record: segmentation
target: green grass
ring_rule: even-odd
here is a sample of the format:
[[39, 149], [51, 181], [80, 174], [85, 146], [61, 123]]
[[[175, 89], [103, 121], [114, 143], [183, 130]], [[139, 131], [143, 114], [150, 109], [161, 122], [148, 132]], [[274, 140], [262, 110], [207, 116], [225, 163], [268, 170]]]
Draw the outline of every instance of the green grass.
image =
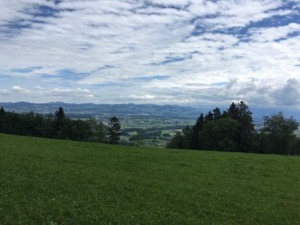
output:
[[81, 224], [85, 225], [98, 224], [168, 224], [206, 224], [228, 224], [232, 225], [279, 224], [299, 224], [300, 218], [300, 158], [296, 157], [200, 151], [183, 151], [126, 147], [118, 146], [13, 136], [0, 134], [0, 225], [20, 224], [41, 225], [68, 224], [72, 225]]

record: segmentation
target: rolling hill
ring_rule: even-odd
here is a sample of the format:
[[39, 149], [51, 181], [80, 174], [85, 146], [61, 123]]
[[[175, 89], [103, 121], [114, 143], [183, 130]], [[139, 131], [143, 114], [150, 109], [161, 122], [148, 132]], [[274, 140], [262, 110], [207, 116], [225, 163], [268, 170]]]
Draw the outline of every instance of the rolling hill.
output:
[[139, 148], [100, 144], [15, 136], [0, 134], [0, 225], [17, 224], [46, 225], [61, 224], [176, 224], [265, 224], [297, 224], [300, 220], [300, 198], [299, 194], [300, 180], [300, 158], [296, 157], [201, 151], [165, 150], [150, 148]]

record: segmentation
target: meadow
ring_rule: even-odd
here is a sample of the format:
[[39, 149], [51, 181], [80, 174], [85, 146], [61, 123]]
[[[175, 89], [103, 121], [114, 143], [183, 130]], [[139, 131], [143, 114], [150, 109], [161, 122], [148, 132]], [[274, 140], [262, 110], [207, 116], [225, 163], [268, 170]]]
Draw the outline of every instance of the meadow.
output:
[[278, 225], [299, 224], [300, 218], [300, 158], [291, 156], [267, 155], [205, 151], [171, 150], [150, 148], [143, 148], [49, 139], [16, 136], [0, 134], [0, 225], [28, 224], [34, 225], [119, 224], [169, 224], [202, 224], [209, 225], [228, 224], [232, 225], [250, 224]]

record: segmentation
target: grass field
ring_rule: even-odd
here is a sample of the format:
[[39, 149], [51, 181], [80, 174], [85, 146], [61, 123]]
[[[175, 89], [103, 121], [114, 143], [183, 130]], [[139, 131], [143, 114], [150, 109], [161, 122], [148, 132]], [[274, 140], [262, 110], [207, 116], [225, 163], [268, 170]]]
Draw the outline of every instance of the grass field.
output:
[[299, 224], [300, 218], [300, 158], [296, 157], [200, 151], [183, 151], [126, 147], [91, 143], [80, 143], [76, 142], [13, 136], [0, 134], [0, 225], [20, 224], [41, 225], [67, 224], [72, 225], [81, 224], [85, 225], [98, 224], [156, 224], [206, 224], [226, 224], [233, 225], [250, 224], [279, 225]]

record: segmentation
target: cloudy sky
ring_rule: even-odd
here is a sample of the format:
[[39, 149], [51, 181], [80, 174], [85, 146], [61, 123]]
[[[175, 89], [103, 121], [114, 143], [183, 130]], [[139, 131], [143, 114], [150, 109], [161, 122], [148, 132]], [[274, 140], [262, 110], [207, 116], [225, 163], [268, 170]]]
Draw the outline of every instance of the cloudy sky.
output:
[[226, 105], [233, 101], [243, 100], [251, 106], [258, 106], [300, 109], [300, 1], [278, 0], [47, 0], [0, 0], [0, 102], [17, 101], [44, 102], [60, 101], [76, 103], [88, 102], [97, 103], [144, 103], [190, 105], [196, 106], [207, 105], [217, 106]]

